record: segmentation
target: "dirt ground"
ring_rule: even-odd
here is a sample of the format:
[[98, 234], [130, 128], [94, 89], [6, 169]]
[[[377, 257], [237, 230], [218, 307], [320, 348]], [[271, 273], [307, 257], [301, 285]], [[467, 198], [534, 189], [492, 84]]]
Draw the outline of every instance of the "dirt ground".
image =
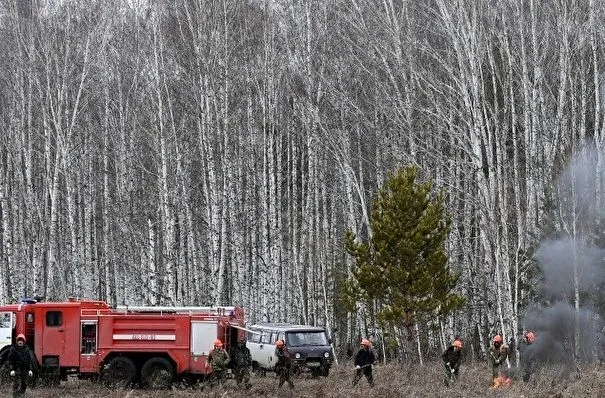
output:
[[[224, 388], [176, 388], [166, 391], [152, 391], [143, 389], [121, 390], [113, 390], [96, 383], [74, 379], [62, 383], [60, 387], [50, 388], [37, 388], [28, 390], [26, 397], [47, 398], [81, 398], [86, 397], [123, 398], [198, 397], [346, 397], [350, 398], [363, 397], [465, 397], [516, 397], [554, 397], [558, 398], [593, 397], [605, 397], [605, 366], [587, 366], [578, 373], [574, 371], [566, 377], [562, 377], [562, 371], [555, 368], [543, 368], [527, 383], [515, 380], [510, 386], [492, 390], [491, 370], [484, 364], [463, 364], [460, 369], [460, 376], [455, 385], [450, 387], [444, 387], [442, 367], [441, 363], [431, 363], [421, 367], [398, 366], [394, 365], [375, 366], [374, 373], [376, 386], [370, 390], [364, 378], [354, 389], [351, 384], [354, 373], [352, 367], [342, 365], [335, 368], [328, 378], [313, 379], [304, 375], [294, 378], [295, 388], [292, 392], [285, 386], [280, 391], [277, 387], [278, 381], [274, 375], [264, 377], [252, 375], [253, 388], [248, 391], [239, 390], [231, 379]], [[10, 396], [10, 385], [1, 385], [0, 396]]]

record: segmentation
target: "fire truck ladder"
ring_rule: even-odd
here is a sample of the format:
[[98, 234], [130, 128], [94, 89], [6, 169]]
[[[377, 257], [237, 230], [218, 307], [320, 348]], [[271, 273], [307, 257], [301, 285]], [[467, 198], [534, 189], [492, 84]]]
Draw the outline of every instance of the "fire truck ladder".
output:
[[223, 316], [230, 316], [234, 314], [235, 310], [235, 306], [216, 306], [212, 307], [190, 306], [177, 307], [175, 306], [133, 306], [123, 305], [116, 307], [116, 310], [126, 313], [157, 313], [198, 314], [205, 314]]

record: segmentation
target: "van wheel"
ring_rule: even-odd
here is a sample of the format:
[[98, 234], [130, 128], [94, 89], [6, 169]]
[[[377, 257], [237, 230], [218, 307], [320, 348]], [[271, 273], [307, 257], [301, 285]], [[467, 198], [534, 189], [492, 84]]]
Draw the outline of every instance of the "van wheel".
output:
[[118, 356], [109, 361], [106, 368], [103, 373], [103, 379], [106, 384], [113, 387], [127, 387], [133, 384], [135, 380], [137, 372], [135, 364], [128, 357]]
[[153, 357], [145, 362], [145, 363], [141, 369], [141, 377], [146, 386], [152, 389], [165, 389], [170, 387], [174, 378], [174, 373], [175, 373], [173, 365], [166, 358], [160, 357]]

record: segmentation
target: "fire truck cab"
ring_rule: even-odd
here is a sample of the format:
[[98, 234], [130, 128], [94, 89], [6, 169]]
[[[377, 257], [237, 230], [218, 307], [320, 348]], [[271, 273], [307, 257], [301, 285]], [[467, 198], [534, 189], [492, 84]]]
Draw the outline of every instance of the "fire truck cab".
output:
[[53, 380], [65, 380], [70, 373], [82, 378], [100, 378], [109, 383], [122, 386], [140, 384], [155, 388], [168, 387], [175, 378], [200, 379], [212, 372], [206, 361], [215, 339], [220, 339], [227, 350], [239, 340], [245, 341], [243, 308], [237, 307], [139, 307], [120, 306], [113, 308], [103, 301], [70, 299], [64, 302], [38, 302], [28, 300], [21, 303], [0, 306], [0, 367], [7, 361], [9, 349], [18, 334], [23, 333], [38, 365], [36, 375]]

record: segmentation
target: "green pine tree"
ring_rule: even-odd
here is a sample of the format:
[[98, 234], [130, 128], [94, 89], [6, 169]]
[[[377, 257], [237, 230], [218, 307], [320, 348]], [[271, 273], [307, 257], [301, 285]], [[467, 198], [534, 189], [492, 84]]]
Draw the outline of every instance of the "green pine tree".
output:
[[443, 316], [462, 306], [465, 300], [452, 292], [460, 276], [449, 269], [445, 243], [451, 225], [445, 215], [443, 191], [432, 196], [432, 181], [417, 183], [417, 168], [407, 167], [390, 176], [372, 204], [371, 223], [372, 236], [368, 242], [359, 242], [351, 231], [347, 231], [345, 243], [347, 252], [356, 259], [351, 277], [344, 286], [341, 297], [342, 302], [348, 303], [350, 311], [354, 309], [354, 304], [360, 300], [375, 301], [379, 310], [376, 318], [384, 324], [410, 327], [412, 323], [420, 321], [427, 316]]

